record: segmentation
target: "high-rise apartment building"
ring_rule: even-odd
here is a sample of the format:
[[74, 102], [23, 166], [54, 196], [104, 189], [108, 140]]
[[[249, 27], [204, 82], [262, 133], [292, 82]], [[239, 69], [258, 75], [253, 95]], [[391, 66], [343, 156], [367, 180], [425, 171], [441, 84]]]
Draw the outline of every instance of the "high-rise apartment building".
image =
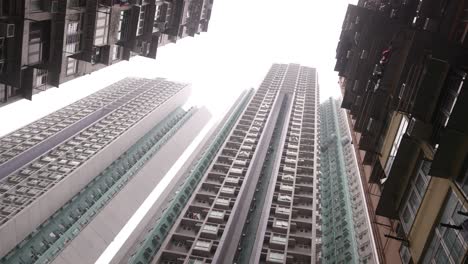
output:
[[356, 163], [346, 115], [340, 108], [341, 100], [330, 99], [320, 105], [320, 146], [321, 150], [320, 171], [320, 190], [322, 221], [322, 257], [324, 263], [378, 263], [378, 256], [377, 256], [362, 186], [359, 171]]
[[199, 150], [191, 165], [186, 165], [187, 169], [176, 181], [181, 183], [167, 189], [167, 194], [157, 202], [151, 213], [131, 238], [130, 245], [125, 245], [125, 255], [114, 258], [117, 263], [246, 263], [319, 263], [321, 246], [321, 222], [317, 197], [318, 153], [318, 93], [317, 74], [315, 69], [294, 64], [274, 64], [256, 92], [251, 90], [243, 94], [218, 126], [210, 132], [210, 139]]
[[190, 86], [161, 79], [156, 80], [127, 78], [22, 128], [0, 139], [0, 236], [0, 263], [94, 263], [174, 163], [207, 122], [210, 116], [207, 110], [194, 108], [185, 111], [180, 108], [188, 98]]
[[208, 29], [213, 0], [171, 0], [167, 1], [157, 0], [3, 0], [0, 4], [0, 106], [10, 99], [22, 97], [31, 99], [33, 94], [51, 87], [57, 87], [62, 83], [123, 60], [129, 60], [131, 56], [139, 55], [155, 59], [158, 47], [187, 36], [192, 36]]
[[466, 263], [468, 259], [468, 238], [467, 234], [468, 206], [467, 170], [468, 166], [468, 109], [466, 81], [468, 65], [466, 3], [462, 0], [448, 1], [360, 1], [358, 6], [349, 6], [345, 17], [337, 50], [337, 62], [335, 68], [341, 78], [343, 97], [342, 107], [348, 110], [350, 126], [353, 130], [353, 140], [365, 186], [365, 192], [379, 256], [381, 263]]

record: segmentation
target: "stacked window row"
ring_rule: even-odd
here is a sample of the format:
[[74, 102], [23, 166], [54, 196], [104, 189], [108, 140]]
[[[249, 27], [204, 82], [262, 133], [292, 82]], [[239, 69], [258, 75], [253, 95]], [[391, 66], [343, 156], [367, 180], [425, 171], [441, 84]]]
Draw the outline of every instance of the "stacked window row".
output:
[[0, 263], [17, 263], [22, 261], [26, 263], [47, 263], [52, 262], [57, 255], [73, 240], [112, 199], [126, 185], [142, 166], [164, 143], [184, 122], [191, 114], [181, 110], [167, 118], [154, 128], [109, 166], [99, 175], [93, 179], [90, 183], [39, 227], [13, 250], [8, 254], [4, 258], [0, 259]]
[[236, 202], [240, 189], [244, 183], [244, 179], [255, 151], [265, 123], [277, 94], [277, 90], [268, 90], [262, 86], [252, 99], [223, 147], [219, 152], [216, 159], [183, 212], [183, 216], [176, 224], [172, 234], [163, 245], [162, 251], [158, 256], [158, 263], [184, 263], [188, 256], [189, 263], [211, 263], [213, 257], [219, 244], [233, 207]]
[[312, 238], [314, 237], [314, 177], [315, 126], [315, 87], [313, 71], [307, 68], [300, 68], [290, 64], [281, 88], [294, 94], [293, 108], [290, 114], [290, 121], [288, 125], [288, 133], [284, 146], [280, 168], [277, 179], [267, 227], [264, 237], [264, 242], [260, 259], [260, 263], [312, 263], [312, 248], [315, 243]]
[[[0, 180], [0, 224], [4, 223], [62, 180], [67, 176], [126, 131], [141, 119], [167, 100], [185, 85], [162, 81], [156, 88], [154, 83], [143, 81], [139, 83], [132, 83], [130, 87], [135, 85], [139, 86], [134, 92], [140, 94], [86, 129], [61, 144], [57, 147], [46, 153], [18, 171]], [[123, 85], [130, 85], [128, 82]]]
[[90, 115], [99, 109], [103, 108], [133, 91], [133, 84], [137, 81], [133, 79], [126, 79], [121, 83], [112, 85], [100, 91], [78, 101], [47, 116], [24, 127], [0, 139], [0, 165], [25, 152], [29, 149], [37, 145]]

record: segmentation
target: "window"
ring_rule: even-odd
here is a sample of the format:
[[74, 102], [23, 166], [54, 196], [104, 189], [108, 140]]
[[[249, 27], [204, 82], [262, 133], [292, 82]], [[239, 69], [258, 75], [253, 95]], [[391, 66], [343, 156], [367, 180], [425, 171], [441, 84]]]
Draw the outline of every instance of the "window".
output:
[[75, 74], [77, 71], [77, 67], [78, 63], [77, 60], [69, 57], [67, 59], [67, 65], [66, 74], [67, 76]]
[[451, 71], [448, 78], [450, 81], [445, 85], [449, 88], [445, 90], [445, 91], [441, 96], [441, 104], [440, 108], [441, 110], [437, 113], [437, 117], [439, 121], [437, 123], [445, 127], [448, 123], [450, 116], [457, 101], [459, 95], [464, 84], [467, 73], [462, 71], [456, 71], [458, 72]]
[[146, 4], [145, 6], [141, 6], [141, 8], [139, 16], [138, 26], [137, 35], [141, 35], [143, 34], [145, 14], [146, 8]]
[[120, 13], [120, 17], [119, 21], [117, 38], [119, 41], [123, 41], [127, 40], [128, 36], [127, 35], [128, 25], [129, 23], [130, 11], [123, 11]]
[[166, 13], [166, 17], [165, 21], [171, 21], [172, 16], [173, 18], [172, 10], [172, 6], [173, 4], [169, 2], [167, 8]]
[[42, 31], [40, 27], [35, 24], [31, 25], [31, 30], [29, 34], [28, 56], [28, 63], [30, 64], [34, 64], [39, 63], [42, 59]]
[[110, 10], [106, 8], [101, 8], [97, 13], [96, 25], [94, 43], [95, 46], [105, 45], [107, 42], [108, 38], [109, 18], [109, 14]]
[[411, 228], [413, 222], [423, 198], [429, 181], [429, 176], [428, 176], [430, 165], [430, 161], [422, 161], [418, 170], [417, 174], [411, 181], [408, 188], [408, 194], [406, 200], [400, 213], [400, 220], [403, 226], [404, 231], [408, 234]]
[[79, 52], [81, 48], [80, 46], [81, 34], [81, 18], [79, 14], [69, 15], [69, 20], [67, 25], [66, 40], [66, 52], [69, 54], [73, 54]]
[[386, 177], [388, 177], [396, 155], [403, 136], [406, 131], [406, 129], [408, 125], [408, 121], [407, 117], [403, 116], [401, 121], [400, 122], [399, 128], [391, 149], [390, 154], [385, 167], [385, 173]]
[[[461, 263], [465, 253], [468, 248], [468, 236], [460, 231], [452, 228], [443, 227], [438, 224], [434, 231], [431, 243], [424, 255], [424, 263]], [[444, 223], [454, 225], [462, 225], [467, 218], [459, 214], [458, 211], [466, 212], [468, 210], [462, 206], [462, 202], [457, 197], [455, 193], [452, 190], [443, 209], [443, 213], [438, 223]]]

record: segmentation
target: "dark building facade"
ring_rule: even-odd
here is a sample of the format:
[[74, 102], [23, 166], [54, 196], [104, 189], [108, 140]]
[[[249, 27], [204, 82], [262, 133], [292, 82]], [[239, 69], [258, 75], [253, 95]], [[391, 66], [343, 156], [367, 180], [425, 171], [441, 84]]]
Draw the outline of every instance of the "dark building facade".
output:
[[60, 84], [123, 60], [129, 60], [134, 54], [156, 59], [157, 47], [168, 43], [175, 42], [181, 38], [194, 35], [207, 30], [213, 4], [213, 0], [34, 0], [3, 0], [0, 5], [0, 106], [11, 99], [24, 97], [31, 100], [33, 94], [51, 87], [58, 87]]
[[337, 49], [335, 70], [339, 72], [343, 98], [342, 107], [348, 110], [348, 120], [353, 130], [353, 140], [360, 167], [380, 261], [386, 263], [462, 263], [467, 261], [468, 239], [466, 225], [468, 221], [467, 155], [468, 149], [468, 109], [466, 77], [468, 69], [467, 44], [466, 36], [468, 31], [467, 16], [468, 1], [411, 0], [407, 1], [359, 1], [358, 6], [349, 5], [343, 24], [342, 31]]
[[159, 184], [171, 167], [208, 121], [211, 116], [206, 109], [193, 108], [186, 111], [181, 108], [190, 95], [190, 85], [159, 79], [127, 78], [11, 133], [0, 140], [0, 263], [94, 263], [111, 242], [155, 187]]

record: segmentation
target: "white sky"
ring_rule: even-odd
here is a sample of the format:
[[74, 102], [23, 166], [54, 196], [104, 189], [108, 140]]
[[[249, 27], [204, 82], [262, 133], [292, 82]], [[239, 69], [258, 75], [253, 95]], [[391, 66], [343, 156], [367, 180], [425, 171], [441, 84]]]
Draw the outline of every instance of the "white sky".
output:
[[176, 81], [192, 83], [194, 89], [192, 97], [193, 103], [207, 105], [216, 115], [229, 106], [242, 90], [252, 87], [257, 87], [272, 63], [297, 63], [318, 68], [321, 91], [321, 99], [339, 95], [337, 75], [333, 70], [335, 62], [335, 51], [348, 2], [356, 2], [344, 0], [252, 0], [243, 2], [237, 1], [215, 0], [208, 32], [192, 38], [187, 38], [160, 48], [156, 60], [139, 57], [134, 58], [129, 62], [122, 62], [72, 81], [33, 96], [33, 101], [23, 100], [0, 108], [0, 136], [29, 123], [43, 116], [127, 76], [152, 77], [163, 77]]
[[[193, 84], [192, 104], [205, 105], [217, 116], [230, 106], [241, 91], [253, 87], [257, 87], [273, 63], [296, 63], [317, 68], [319, 73], [319, 82], [322, 101], [331, 96], [338, 97], [339, 91], [337, 74], [333, 71], [335, 60], [335, 51], [348, 2], [353, 3], [358, 1], [338, 0], [253, 0], [247, 1], [215, 0], [208, 32], [192, 38], [187, 38], [158, 49], [157, 59], [153, 60], [140, 57], [132, 58], [130, 62], [122, 62], [91, 74], [61, 85], [59, 89], [53, 88], [34, 96], [32, 101], [22, 100], [0, 108], [0, 137], [121, 79], [130, 76], [153, 78], [164, 77], [174, 81], [186, 82]], [[117, 238], [100, 258], [98, 263], [107, 263], [110, 258], [120, 247], [124, 239], [142, 217], [147, 209], [160, 194], [161, 185], [155, 189]], [[188, 149], [167, 175], [163, 185], [171, 178], [190, 153]], [[188, 148], [193, 150], [200, 138]]]

